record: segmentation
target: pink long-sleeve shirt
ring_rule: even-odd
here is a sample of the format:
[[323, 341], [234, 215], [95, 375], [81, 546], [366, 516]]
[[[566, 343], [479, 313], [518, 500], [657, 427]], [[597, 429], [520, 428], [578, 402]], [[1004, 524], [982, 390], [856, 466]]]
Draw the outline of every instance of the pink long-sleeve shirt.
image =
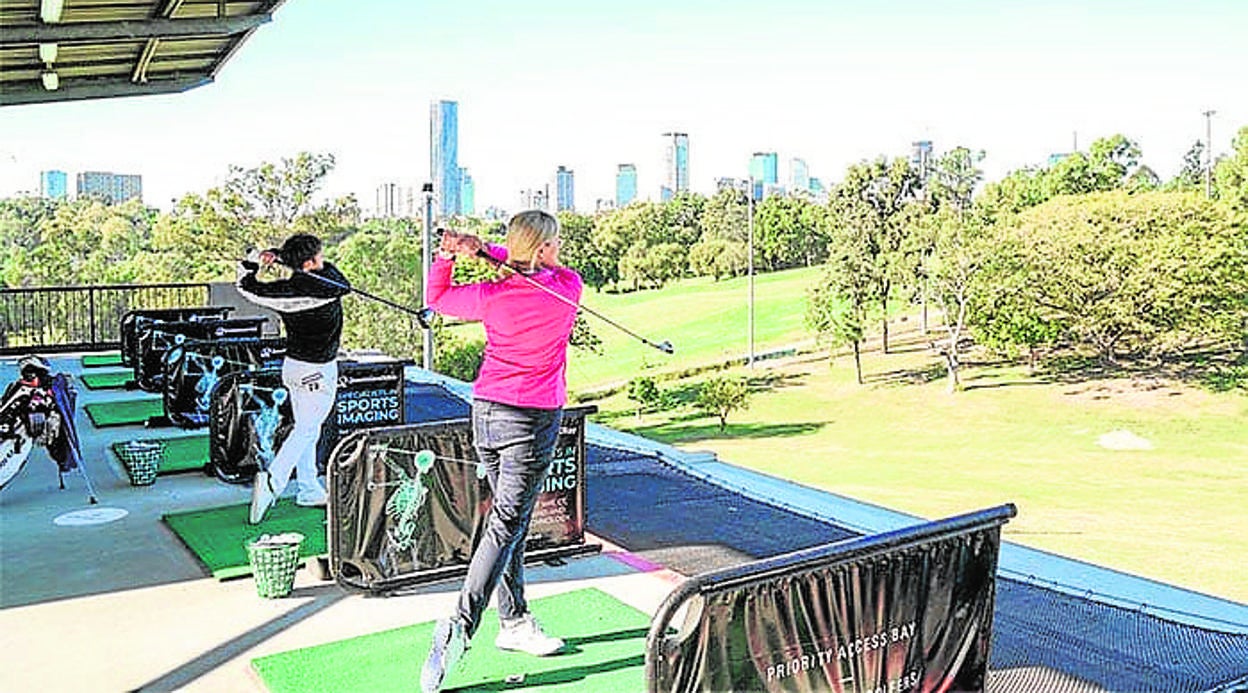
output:
[[[567, 349], [577, 310], [529, 284], [524, 277], [510, 274], [500, 280], [452, 286], [453, 260], [439, 258], [433, 263], [428, 280], [427, 303], [437, 312], [462, 319], [482, 322], [486, 332], [486, 344], [483, 363], [472, 389], [476, 398], [515, 406], [542, 409], [560, 409], [566, 402]], [[583, 288], [580, 275], [568, 267], [542, 269], [529, 277], [575, 304], [579, 303]], [[506, 248], [489, 244], [486, 248], [494, 258], [505, 260]]]

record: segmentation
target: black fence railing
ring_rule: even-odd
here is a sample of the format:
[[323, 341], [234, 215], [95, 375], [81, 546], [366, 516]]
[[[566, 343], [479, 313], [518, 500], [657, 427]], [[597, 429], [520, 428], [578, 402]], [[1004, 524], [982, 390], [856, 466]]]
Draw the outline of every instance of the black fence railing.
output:
[[206, 283], [169, 283], [159, 284], [0, 289], [0, 356], [34, 351], [45, 352], [87, 351], [119, 348], [120, 344], [120, 320], [130, 310], [208, 305], [210, 298], [210, 285]]

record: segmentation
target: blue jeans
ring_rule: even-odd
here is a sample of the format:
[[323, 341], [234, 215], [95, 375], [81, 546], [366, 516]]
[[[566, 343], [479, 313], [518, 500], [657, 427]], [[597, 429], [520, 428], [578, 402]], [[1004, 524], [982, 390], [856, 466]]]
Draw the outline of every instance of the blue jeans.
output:
[[516, 619], [528, 612], [524, 594], [524, 544], [535, 503], [547, 476], [562, 418], [562, 411], [524, 408], [475, 399], [472, 406], [473, 445], [485, 466], [492, 495], [492, 502], [480, 541], [473, 554], [459, 599], [457, 614], [469, 638], [476, 632], [491, 594], [497, 589], [499, 614], [502, 619]]

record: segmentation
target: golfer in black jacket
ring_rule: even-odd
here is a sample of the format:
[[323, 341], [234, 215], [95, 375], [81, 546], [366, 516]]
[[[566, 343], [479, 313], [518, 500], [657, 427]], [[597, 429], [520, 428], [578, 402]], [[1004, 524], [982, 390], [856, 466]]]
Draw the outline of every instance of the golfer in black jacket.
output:
[[[337, 268], [324, 260], [321, 241], [312, 234], [294, 234], [279, 249], [261, 252], [254, 260], [241, 262], [237, 287], [244, 297], [257, 304], [275, 310], [281, 315], [286, 330], [287, 348], [282, 370], [282, 380], [290, 395], [295, 425], [267, 469], [256, 473], [248, 520], [253, 524], [261, 522], [294, 473], [297, 486], [296, 503], [305, 506], [324, 506], [328, 497], [317, 477], [316, 447], [322, 424], [335, 403], [338, 376], [337, 358], [343, 323], [341, 297], [350, 291], [349, 282]], [[295, 270], [289, 277], [269, 282], [260, 282], [256, 275], [261, 266], [268, 267], [275, 262]]]

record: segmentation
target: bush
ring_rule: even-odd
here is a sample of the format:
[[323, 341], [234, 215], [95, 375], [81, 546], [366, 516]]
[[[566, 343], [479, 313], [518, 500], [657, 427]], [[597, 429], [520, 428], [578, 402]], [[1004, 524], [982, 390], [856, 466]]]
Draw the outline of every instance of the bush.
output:
[[748, 409], [749, 392], [747, 383], [744, 379], [719, 376], [706, 381], [700, 388], [697, 401], [697, 406], [719, 417], [719, 428], [721, 432], [725, 431], [728, 416], [732, 411]]

